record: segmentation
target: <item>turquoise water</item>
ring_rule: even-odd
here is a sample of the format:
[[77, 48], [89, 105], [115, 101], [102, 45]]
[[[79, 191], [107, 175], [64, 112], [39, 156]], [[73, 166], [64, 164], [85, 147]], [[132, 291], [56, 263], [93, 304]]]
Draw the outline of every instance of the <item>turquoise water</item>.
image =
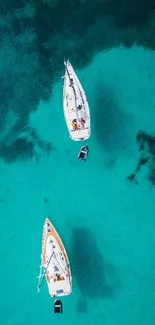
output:
[[[20, 324], [24, 325], [31, 324], [41, 325], [56, 322], [63, 324], [68, 324], [145, 325], [152, 325], [155, 321], [155, 220], [154, 216], [155, 206], [155, 189], [148, 179], [149, 165], [145, 165], [137, 176], [138, 184], [127, 180], [127, 176], [133, 172], [139, 158], [138, 146], [136, 136], [140, 129], [151, 134], [154, 130], [155, 111], [154, 104], [155, 53], [134, 45], [130, 50], [121, 47], [97, 54], [88, 66], [76, 71], [86, 91], [90, 105], [92, 125], [92, 134], [89, 142], [90, 154], [87, 163], [80, 162], [76, 159], [79, 148], [79, 144], [70, 140], [63, 116], [62, 101], [62, 80], [57, 81], [53, 89], [53, 95], [48, 102], [41, 101], [36, 111], [31, 112], [29, 120], [30, 126], [35, 129], [41, 139], [53, 143], [53, 150], [48, 153], [39, 152], [30, 160], [24, 162], [18, 161], [8, 164], [1, 159], [0, 164], [1, 185], [0, 192], [0, 209], [1, 213], [0, 234], [1, 275], [0, 280], [1, 295], [0, 306], [0, 324], [14, 325]], [[66, 247], [69, 257], [72, 271], [73, 283], [73, 290], [72, 295], [63, 299], [64, 310], [63, 315], [53, 315], [53, 302], [48, 293], [46, 283], [43, 284], [39, 296], [36, 288], [40, 262], [42, 227], [46, 216], [48, 216], [58, 231]]]
[[[1, 260], [0, 293], [0, 325], [44, 325], [56, 323], [72, 325], [153, 325], [155, 321], [155, 167], [155, 46], [154, 2], [150, 0], [139, 3], [138, 1], [92, 0], [6, 0], [0, 3], [0, 197], [0, 252]], [[73, 290], [71, 296], [63, 298], [63, 315], [53, 315], [53, 302], [48, 293], [46, 282], [43, 283], [40, 294], [37, 293], [37, 278], [39, 271], [43, 223], [46, 217], [50, 218], [63, 240], [70, 260], [73, 280]], [[70, 140], [64, 119], [62, 103], [62, 91], [64, 68], [63, 63], [64, 57], [70, 59], [85, 90], [90, 104], [92, 132], [89, 142], [90, 153], [86, 164], [76, 159], [81, 145]]]

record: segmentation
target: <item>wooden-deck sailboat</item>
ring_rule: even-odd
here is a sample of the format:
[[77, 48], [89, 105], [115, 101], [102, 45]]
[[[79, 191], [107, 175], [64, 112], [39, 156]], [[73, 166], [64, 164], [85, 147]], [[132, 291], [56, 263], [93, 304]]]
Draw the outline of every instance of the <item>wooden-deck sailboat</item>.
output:
[[68, 60], [64, 62], [65, 66], [64, 86], [63, 89], [63, 102], [64, 114], [69, 133], [72, 140], [76, 141], [80, 141], [87, 140], [90, 136], [91, 132], [90, 117], [90, 112], [88, 102], [83, 88], [69, 60]]
[[38, 292], [40, 289], [43, 279], [46, 278], [47, 283], [50, 296], [55, 297], [69, 295], [72, 290], [72, 280], [70, 267], [68, 257], [64, 246], [58, 234], [50, 221], [47, 217], [44, 224], [42, 242], [42, 250], [41, 259], [40, 274], [38, 278]]

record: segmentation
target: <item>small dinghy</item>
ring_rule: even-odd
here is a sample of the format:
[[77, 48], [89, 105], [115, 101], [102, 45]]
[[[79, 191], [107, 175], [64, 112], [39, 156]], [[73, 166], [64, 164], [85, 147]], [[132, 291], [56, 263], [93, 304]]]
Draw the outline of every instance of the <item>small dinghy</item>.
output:
[[64, 115], [71, 139], [75, 141], [80, 141], [87, 140], [90, 136], [91, 132], [90, 117], [90, 112], [88, 102], [83, 88], [72, 66], [69, 61], [70, 60], [68, 60], [64, 62], [65, 66], [66, 69], [64, 78], [63, 97], [63, 101]]
[[62, 302], [60, 300], [56, 300], [54, 303], [54, 313], [62, 313], [63, 312], [62, 307]]
[[72, 290], [72, 280], [70, 267], [68, 257], [64, 246], [58, 234], [50, 221], [47, 217], [44, 224], [42, 242], [42, 250], [41, 259], [40, 274], [38, 278], [39, 279], [37, 288], [39, 292], [44, 278], [46, 278], [47, 283], [50, 296], [53, 297], [65, 296], [70, 294]]
[[89, 152], [89, 149], [87, 145], [83, 146], [80, 150], [80, 151], [78, 155], [78, 159], [83, 160], [86, 162], [87, 157]]

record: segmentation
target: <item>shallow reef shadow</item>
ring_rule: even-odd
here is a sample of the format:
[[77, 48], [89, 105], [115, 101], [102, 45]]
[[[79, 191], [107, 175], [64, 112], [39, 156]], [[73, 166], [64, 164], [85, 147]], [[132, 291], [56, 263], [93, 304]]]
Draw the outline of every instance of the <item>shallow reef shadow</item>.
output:
[[148, 169], [147, 177], [152, 186], [155, 186], [155, 136], [154, 134], [150, 134], [143, 130], [139, 130], [136, 136], [136, 137], [138, 145], [139, 154], [139, 158], [137, 162], [136, 166], [134, 170], [131, 174], [127, 176], [127, 180], [136, 184], [140, 184], [139, 183], [137, 179], [138, 174], [140, 173], [143, 168], [147, 165]]

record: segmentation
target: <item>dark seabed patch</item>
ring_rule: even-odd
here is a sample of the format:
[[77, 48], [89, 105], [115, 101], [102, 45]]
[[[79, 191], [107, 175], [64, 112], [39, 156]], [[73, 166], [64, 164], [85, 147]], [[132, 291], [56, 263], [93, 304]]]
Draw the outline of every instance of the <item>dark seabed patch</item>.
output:
[[4, 139], [0, 141], [0, 157], [7, 163], [12, 163], [17, 161], [28, 161], [26, 160], [31, 159], [34, 157], [37, 162], [39, 158], [45, 155], [47, 156], [54, 151], [58, 151], [57, 150], [50, 142], [43, 140], [42, 141], [34, 128], [33, 129], [29, 127], [28, 127], [21, 130], [18, 123], [17, 123], [12, 127], [11, 131], [11, 135], [8, 133]]
[[148, 179], [153, 187], [155, 184], [155, 139], [155, 135], [148, 134], [147, 132], [143, 131], [139, 131], [137, 134], [136, 139], [137, 137], [138, 148], [140, 155], [137, 165], [134, 171], [128, 176], [127, 177], [128, 180], [137, 184], [138, 184], [137, 177], [138, 175], [141, 171], [144, 166], [148, 165]]
[[71, 242], [71, 250], [70, 257], [72, 269], [77, 284], [79, 289], [84, 297], [93, 299], [112, 298], [114, 297], [118, 289], [119, 283], [118, 278], [116, 281], [116, 271], [114, 267], [109, 265], [103, 258], [103, 257], [99, 251], [93, 233], [87, 228], [77, 228], [73, 230]]
[[17, 139], [10, 144], [6, 145], [5, 143], [1, 143], [0, 148], [0, 156], [8, 163], [16, 162], [18, 159], [22, 161], [29, 159], [31, 159], [34, 155], [34, 146], [32, 142], [27, 140], [26, 138], [20, 138], [18, 139]]

